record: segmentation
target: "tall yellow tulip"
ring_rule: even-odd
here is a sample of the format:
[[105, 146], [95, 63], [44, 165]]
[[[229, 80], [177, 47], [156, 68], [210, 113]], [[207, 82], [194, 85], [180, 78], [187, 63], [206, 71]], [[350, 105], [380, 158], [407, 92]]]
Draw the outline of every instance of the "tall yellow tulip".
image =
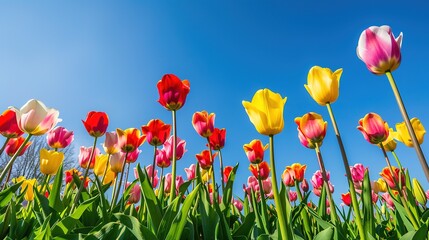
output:
[[332, 103], [336, 101], [339, 95], [339, 81], [343, 71], [341, 68], [333, 72], [328, 68], [323, 68], [319, 66], [315, 66], [310, 69], [308, 75], [307, 82], [304, 86], [312, 98], [320, 105], [324, 106], [328, 103]]
[[62, 162], [64, 158], [64, 153], [55, 151], [53, 150], [49, 150], [42, 148], [40, 152], [40, 170], [43, 174], [50, 175], [54, 175], [57, 173], [58, 169], [62, 163]]
[[[395, 134], [395, 138], [399, 141], [403, 143], [408, 147], [413, 147], [413, 144], [405, 123], [406, 122], [396, 123], [396, 130], [397, 134]], [[419, 144], [422, 144], [424, 139], [424, 135], [426, 132], [424, 127], [418, 118], [412, 118], [410, 121], [411, 123], [417, 138]]]
[[287, 98], [283, 98], [279, 93], [275, 93], [268, 89], [259, 89], [254, 95], [251, 102], [245, 101], [241, 101], [248, 115], [250, 120], [260, 134], [267, 135], [274, 135], [279, 133], [283, 130], [284, 126], [283, 112], [284, 108]]

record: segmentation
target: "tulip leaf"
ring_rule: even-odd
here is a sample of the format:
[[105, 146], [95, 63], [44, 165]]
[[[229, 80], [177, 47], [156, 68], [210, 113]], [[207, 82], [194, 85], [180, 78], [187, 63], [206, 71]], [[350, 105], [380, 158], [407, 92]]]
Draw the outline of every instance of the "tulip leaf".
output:
[[362, 193], [363, 209], [363, 219], [365, 232], [372, 236], [374, 235], [375, 231], [374, 216], [372, 200], [372, 194], [370, 182], [369, 174], [368, 170], [365, 170], [362, 188], [363, 189]]
[[51, 215], [49, 215], [45, 220], [43, 224], [38, 228], [36, 230], [34, 233], [35, 233], [35, 235], [34, 239], [37, 240], [48, 239], [52, 239], [50, 224], [49, 224], [51, 217]]
[[219, 222], [220, 223], [220, 227], [222, 231], [219, 231], [219, 233], [222, 233], [221, 239], [227, 239], [232, 240], [230, 229], [228, 224], [225, 218], [225, 216], [221, 211], [218, 204], [216, 203], [215, 202], [214, 206], [217, 213], [220, 219]]
[[246, 239], [250, 237], [251, 231], [253, 227], [255, 224], [255, 213], [253, 212], [248, 213], [245, 218], [243, 223], [233, 232], [233, 237], [246, 236]]
[[333, 239], [334, 233], [334, 228], [332, 227], [330, 227], [320, 232], [315, 236], [313, 240], [326, 240]]
[[162, 219], [162, 212], [160, 204], [154, 192], [151, 184], [148, 180], [147, 174], [143, 172], [140, 166], [140, 164], [137, 165], [137, 170], [141, 187], [142, 194], [147, 205], [147, 208], [150, 214], [150, 218], [151, 218], [154, 229], [158, 229], [161, 221]]
[[180, 239], [181, 236], [186, 223], [189, 210], [191, 207], [194, 201], [196, 196], [198, 195], [199, 189], [201, 185], [199, 183], [192, 192], [186, 197], [184, 201], [181, 209], [177, 214], [170, 229], [166, 238], [166, 239], [170, 240], [171, 239]]
[[178, 212], [180, 207], [180, 195], [179, 195], [169, 204], [166, 211], [165, 212], [157, 232], [157, 235], [159, 239], [165, 239], [165, 236], [168, 232], [169, 228]]
[[[406, 232], [409, 232], [415, 230], [412, 224], [408, 218], [407, 217], [405, 208], [403, 207], [401, 203], [398, 202], [395, 198], [396, 197], [392, 197], [393, 202], [395, 206], [396, 210], [395, 213], [398, 223], [399, 224], [405, 226], [406, 230]], [[391, 195], [392, 196], [392, 193], [389, 192]], [[405, 233], [405, 231], [401, 231], [404, 233]]]
[[313, 216], [317, 223], [322, 229], [332, 228], [335, 226], [330, 223], [322, 219], [313, 209], [309, 208], [307, 209], [309, 213]]
[[8, 205], [10, 202], [15, 192], [16, 192], [23, 182], [21, 181], [16, 184], [11, 186], [0, 192], [0, 209]]
[[401, 240], [420, 240], [427, 239], [428, 235], [428, 227], [424, 224], [423, 223], [422, 227], [418, 228], [420, 229], [416, 231], [417, 230], [410, 231], [402, 236], [400, 239]]
[[12, 207], [13, 206], [9, 205], [6, 210], [4, 214], [2, 216], [1, 214], [0, 221], [1, 221], [0, 226], [0, 237], [3, 239], [6, 235], [9, 230], [9, 225], [13, 218], [17, 216], [12, 216]]
[[[50, 192], [49, 197], [49, 206], [59, 212], [63, 211], [64, 207], [62, 203], [60, 198], [61, 192], [62, 183], [63, 179], [63, 164], [61, 164], [60, 167], [59, 167], [54, 180], [53, 186]], [[48, 185], [50, 184], [48, 183], [47, 183]]]
[[203, 235], [205, 239], [215, 239], [216, 230], [214, 226], [218, 225], [219, 217], [210, 204], [210, 199], [206, 193], [206, 192], [205, 188], [203, 188], [200, 193], [198, 201], [198, 209], [201, 216], [201, 221], [202, 225]]
[[233, 184], [235, 179], [236, 172], [238, 168], [239, 164], [237, 163], [230, 173], [227, 183], [224, 189], [222, 202], [225, 207], [226, 211], [229, 211], [229, 207], [231, 203], [232, 197], [233, 188]]
[[149, 229], [142, 225], [140, 223], [138, 219], [132, 216], [126, 215], [122, 213], [117, 213], [113, 215], [118, 219], [121, 224], [125, 225], [130, 232], [138, 239], [147, 239], [154, 240], [158, 239]]

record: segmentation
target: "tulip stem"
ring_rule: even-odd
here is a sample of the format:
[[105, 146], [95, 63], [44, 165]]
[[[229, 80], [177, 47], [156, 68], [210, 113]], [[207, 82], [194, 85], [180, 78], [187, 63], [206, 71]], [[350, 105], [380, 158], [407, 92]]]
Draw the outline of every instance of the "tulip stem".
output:
[[360, 237], [361, 240], [365, 240], [367, 238], [365, 230], [363, 226], [362, 220], [359, 208], [359, 203], [357, 199], [356, 192], [353, 181], [352, 180], [351, 174], [350, 167], [348, 160], [342, 140], [332, 109], [330, 103], [327, 103], [326, 106], [328, 110], [331, 120], [336, 136], [338, 144], [340, 148], [341, 153], [344, 167], [346, 172], [349, 188], [351, 197], [353, 210], [355, 214], [355, 221], [357, 225]]
[[[21, 145], [16, 152], [9, 161], [8, 163], [3, 170], [0, 176], [0, 184], [2, 183], [5, 177], [9, 170], [10, 169], [11, 169], [13, 164], [16, 159], [21, 153], [25, 146], [28, 142], [32, 136], [32, 134], [29, 134]], [[4, 183], [7, 184], [7, 183], [8, 182]]]
[[401, 113], [404, 120], [410, 136], [413, 143], [414, 148], [416, 152], [425, 175], [428, 181], [429, 181], [429, 167], [421, 148], [411, 123], [407, 112], [402, 99], [392, 74], [389, 70], [386, 74], [392, 89], [398, 105]]
[[153, 161], [151, 176], [152, 176], [151, 180], [151, 184], [154, 188], [154, 183], [153, 185], [154, 181], [155, 173], [156, 159], [157, 151], [157, 147], [155, 144], [154, 148]]
[[395, 159], [402, 174], [405, 176], [405, 172], [404, 171], [401, 163], [397, 155], [394, 151], [391, 151], [391, 152]]
[[2, 191], [5, 190], [6, 187], [8, 182], [9, 182], [11, 174], [13, 167], [13, 166], [9, 169], [8, 173], [5, 183], [3, 186]]
[[270, 234], [269, 230], [268, 229], [268, 223], [269, 223], [267, 214], [268, 214], [267, 206], [266, 202], [265, 195], [262, 182], [260, 175], [260, 173], [259, 164], [256, 164], [258, 175], [258, 180], [260, 196], [262, 204], [262, 215], [264, 219], [263, 223], [263, 227], [265, 231], [266, 234]]
[[96, 147], [96, 144], [98, 137], [94, 137], [93, 147], [92, 148], [89, 160], [87, 163], [87, 167], [86, 167], [84, 176], [74, 200], [73, 204], [70, 211], [70, 215], [72, 213], [79, 201], [80, 196], [85, 184], [86, 179], [88, 175], [89, 171], [94, 155]]
[[[211, 167], [210, 169], [212, 174], [213, 192], [213, 204], [215, 204], [216, 203], [218, 199], [217, 198], [217, 189], [215, 179], [214, 162], [212, 152], [212, 150], [210, 146], [210, 142], [208, 136], [207, 138], [209, 154], [210, 159]], [[222, 173], [221, 175], [223, 175]]]
[[[329, 182], [323, 160], [321, 152], [318, 143], [315, 143], [316, 148], [315, 148], [318, 161], [324, 183], [325, 188], [331, 208], [331, 219], [334, 225], [337, 225], [338, 219], [337, 212], [336, 214], [336, 209], [329, 186]], [[325, 201], [325, 199], [322, 200]]]
[[121, 187], [123, 179], [124, 173], [126, 162], [126, 160], [128, 156], [128, 152], [126, 152], [124, 160], [122, 167], [120, 180], [118, 184], [115, 194], [113, 197], [111, 207], [111, 211], [113, 211], [114, 206], [116, 203], [117, 198], [120, 192]]
[[[310, 223], [308, 215], [307, 210], [307, 204], [305, 204], [306, 207], [304, 207], [300, 214], [301, 214], [302, 220], [303, 218], [304, 229], [308, 239], [312, 239], [312, 234], [310, 226]], [[299, 185], [299, 182], [296, 180], [294, 180], [296, 191], [299, 199], [302, 204], [303, 198]]]
[[[125, 178], [124, 185], [125, 186], [128, 180], [129, 173], [130, 163], [126, 163], [127, 167], [126, 176]], [[126, 189], [124, 187], [124, 193]]]
[[103, 185], [105, 177], [106, 176], [108, 167], [110, 163], [110, 160], [111, 154], [108, 154], [108, 155], [107, 159], [106, 164], [103, 175], [101, 182], [102, 186]]
[[[224, 194], [225, 183], [224, 174], [224, 170], [222, 156], [221, 150], [219, 148], [219, 160], [220, 164], [221, 176], [222, 186], [221, 184], [222, 188], [222, 193]], [[209, 145], [210, 147], [210, 144]]]
[[289, 213], [290, 212], [286, 212], [287, 208], [285, 209], [281, 202], [280, 197], [278, 190], [276, 176], [276, 172], [274, 154], [274, 142], [273, 135], [269, 135], [270, 151], [270, 164], [272, 175], [272, 186], [276, 208], [277, 215], [279, 224], [280, 232], [283, 240], [286, 240], [293, 239], [292, 230], [292, 229], [289, 223], [288, 225], [287, 219], [288, 221], [287, 216], [284, 215]]
[[172, 162], [172, 177], [171, 186], [170, 199], [170, 203], [174, 200], [175, 196], [176, 189], [176, 185], [175, 181], [176, 177], [176, 156], [177, 140], [177, 136], [176, 117], [176, 110], [172, 110], [172, 119], [173, 137], [173, 141]]
[[7, 146], [8, 143], [11, 138], [9, 137], [7, 137], [1, 149], [0, 150], [0, 157], [4, 151], [6, 146]]

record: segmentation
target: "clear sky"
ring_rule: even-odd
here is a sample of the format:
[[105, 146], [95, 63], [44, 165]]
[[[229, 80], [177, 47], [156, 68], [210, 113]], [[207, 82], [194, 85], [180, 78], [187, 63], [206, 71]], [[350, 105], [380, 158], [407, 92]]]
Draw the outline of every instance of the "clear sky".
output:
[[[12, 106], [20, 107], [31, 98], [39, 99], [48, 106], [60, 109], [61, 125], [75, 132], [76, 152], [81, 145], [90, 146], [92, 142], [81, 122], [91, 110], [107, 112], [110, 118], [109, 132], [118, 128], [140, 127], [155, 117], [171, 124], [171, 114], [159, 104], [156, 83], [166, 73], [175, 73], [179, 78], [190, 80], [191, 88], [186, 104], [178, 113], [178, 135], [187, 141], [188, 151], [179, 163], [179, 174], [185, 175], [183, 169], [196, 161], [195, 155], [205, 148], [205, 141], [193, 129], [191, 121], [193, 112], [204, 110], [216, 113], [215, 127], [227, 129], [227, 142], [222, 154], [226, 165], [240, 164], [234, 192], [242, 196], [241, 188], [250, 173], [247, 169], [249, 163], [241, 146], [257, 138], [268, 144], [268, 138], [258, 134], [248, 119], [241, 102], [250, 99], [258, 89], [267, 88], [288, 97], [284, 112], [285, 130], [275, 137], [277, 169], [279, 177], [286, 165], [299, 162], [308, 166], [306, 176], [308, 180], [318, 167], [314, 151], [305, 148], [299, 143], [294, 118], [311, 111], [321, 114], [328, 122], [328, 132], [322, 147], [326, 167], [331, 173], [331, 180], [335, 186], [336, 201], [340, 202], [339, 194], [347, 191], [345, 173], [339, 150], [327, 110], [314, 102], [304, 88], [309, 70], [314, 65], [344, 70], [340, 83], [340, 96], [333, 106], [351, 164], [361, 163], [369, 167], [372, 180], [378, 178], [380, 170], [386, 165], [380, 149], [366, 142], [356, 127], [359, 119], [369, 112], [379, 113], [392, 127], [402, 119], [386, 77], [371, 74], [356, 56], [356, 48], [359, 36], [363, 30], [370, 26], [391, 25], [395, 36], [403, 32], [402, 65], [393, 73], [411, 117], [418, 117], [429, 129], [427, 57], [429, 53], [428, 4], [423, 2], [365, 1], [253, 1], [112, 1], [35, 2], [13, 1], [0, 3], [0, 80], [2, 84], [0, 110]], [[413, 149], [398, 143], [397, 153], [405, 167], [410, 169], [412, 177], [417, 177], [427, 190], [429, 186]], [[146, 143], [140, 148], [143, 152], [138, 160], [143, 166], [152, 163], [152, 147]], [[422, 148], [429, 160], [429, 143], [424, 141]]]

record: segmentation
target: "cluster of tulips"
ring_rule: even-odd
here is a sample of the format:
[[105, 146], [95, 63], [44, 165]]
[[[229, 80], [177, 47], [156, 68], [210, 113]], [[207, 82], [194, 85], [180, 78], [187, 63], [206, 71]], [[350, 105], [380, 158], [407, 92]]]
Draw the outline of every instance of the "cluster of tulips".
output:
[[[196, 112], [192, 118], [192, 124], [197, 134], [208, 142], [186, 170], [186, 178], [177, 174], [176, 164], [186, 152], [186, 142], [177, 136], [176, 113], [184, 106], [191, 84], [172, 74], [165, 74], [157, 84], [160, 105], [172, 113], [172, 124], [167, 124], [156, 118], [139, 128], [119, 129], [108, 133], [109, 119], [105, 112], [90, 111], [82, 123], [93, 140], [93, 147], [81, 147], [78, 158], [80, 169], [63, 169], [64, 154], [61, 149], [68, 147], [74, 139], [73, 132], [56, 125], [61, 121], [58, 110], [46, 107], [42, 102], [32, 99], [20, 108], [8, 108], [0, 117], [0, 132], [5, 138], [0, 154], [4, 151], [10, 157], [6, 166], [1, 166], [0, 185], [0, 237], [4, 239], [101, 239], [110, 238], [133, 239], [364, 239], [428, 239], [429, 211], [426, 204], [429, 197], [417, 179], [411, 179], [407, 168], [402, 166], [395, 152], [397, 141], [415, 149], [423, 170], [429, 180], [428, 166], [420, 146], [426, 130], [417, 118], [409, 119], [391, 72], [400, 66], [402, 34], [396, 40], [389, 26], [369, 27], [361, 34], [357, 50], [358, 56], [373, 74], [386, 74], [391, 85], [404, 120], [393, 129], [376, 113], [369, 113], [359, 120], [357, 128], [368, 142], [380, 148], [386, 161], [386, 167], [381, 170], [379, 179], [370, 181], [368, 168], [358, 163], [350, 166], [331, 105], [337, 100], [342, 69], [334, 71], [317, 66], [310, 69], [305, 89], [318, 104], [327, 108], [341, 153], [349, 190], [341, 195], [342, 203], [336, 204], [332, 195], [335, 186], [330, 182], [330, 172], [325, 169], [321, 148], [329, 125], [320, 114], [309, 112], [295, 119], [299, 140], [304, 147], [314, 150], [319, 168], [308, 181], [305, 175], [306, 165], [295, 163], [286, 166], [279, 179], [276, 174], [274, 136], [282, 132], [284, 125], [283, 112], [286, 98], [268, 89], [257, 90], [251, 101], [242, 102], [250, 120], [259, 134], [269, 137], [266, 145], [261, 139], [254, 139], [242, 147], [250, 163], [248, 180], [243, 185], [243, 196], [233, 196], [235, 177], [238, 166], [223, 166], [222, 151], [225, 144], [226, 129], [215, 127], [215, 114], [206, 111]], [[9, 179], [15, 160], [25, 152], [32, 137], [45, 135], [49, 148], [40, 150], [40, 170], [46, 177], [41, 181], [21, 177]], [[133, 170], [134, 179], [129, 181], [130, 166], [137, 160], [144, 142], [154, 147], [152, 164], [143, 167], [137, 164]], [[97, 147], [97, 141], [103, 138], [103, 154]], [[389, 152], [398, 166], [391, 165]], [[312, 192], [318, 201], [309, 200]], [[221, 176], [220, 183], [216, 182], [215, 175]], [[268, 149], [269, 161], [264, 157]]]

